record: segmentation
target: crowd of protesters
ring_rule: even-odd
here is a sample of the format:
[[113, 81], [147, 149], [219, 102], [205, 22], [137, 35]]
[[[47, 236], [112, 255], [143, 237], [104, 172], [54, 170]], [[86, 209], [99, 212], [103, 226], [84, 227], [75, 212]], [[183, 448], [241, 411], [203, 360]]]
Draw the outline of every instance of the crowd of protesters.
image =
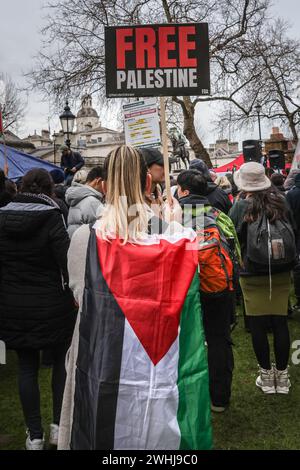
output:
[[[104, 238], [110, 231], [114, 216], [120, 225], [123, 219], [107, 209], [107, 197], [112, 208], [117, 204], [112, 195], [112, 188], [120, 197], [125, 195], [135, 203], [142, 203], [144, 208], [137, 224], [126, 228], [126, 240], [135, 239], [146, 218], [162, 234], [172, 219], [182, 224], [188, 221], [199, 238], [200, 293], [209, 371], [209, 387], [212, 411], [223, 412], [229, 406], [234, 365], [231, 332], [235, 319], [236, 297], [241, 295], [259, 368], [256, 384], [265, 394], [281, 393], [288, 394], [291, 384], [288, 372], [290, 341], [287, 319], [291, 283], [294, 282], [297, 303], [300, 307], [300, 266], [298, 262], [300, 247], [300, 173], [290, 174], [286, 180], [281, 173], [274, 173], [269, 179], [261, 163], [250, 162], [242, 165], [239, 171], [218, 177], [199, 158], [191, 161], [189, 169], [182, 171], [172, 183], [174, 187], [172, 204], [166, 200], [164, 190], [164, 162], [162, 154], [156, 149], [140, 149], [137, 154], [145, 168], [145, 182], [142, 175], [134, 174], [128, 163], [136, 157], [125, 145], [108, 156], [104, 166], [85, 170], [83, 157], [65, 147], [62, 148], [62, 172], [54, 170], [51, 174], [42, 169], [31, 169], [17, 186], [0, 171], [0, 338], [8, 349], [16, 350], [19, 362], [18, 377], [20, 399], [27, 429], [26, 450], [42, 450], [45, 443], [40, 406], [38, 375], [41, 358], [40, 351], [49, 352], [52, 370], [53, 420], [50, 430], [50, 444], [66, 450], [70, 445], [70, 426], [73, 402], [72, 394], [78, 351], [78, 333], [82, 303], [86, 252], [90, 230], [97, 220], [105, 219]], [[271, 363], [268, 334], [271, 330], [274, 340], [275, 365]], [[217, 245], [221, 256], [206, 258], [205, 249]], [[108, 164], [113, 153], [115, 175], [109, 175]], [[122, 151], [128, 154], [127, 164], [120, 164]], [[66, 353], [70, 347], [66, 370], [65, 365]], [[197, 225], [200, 217], [203, 225]]]

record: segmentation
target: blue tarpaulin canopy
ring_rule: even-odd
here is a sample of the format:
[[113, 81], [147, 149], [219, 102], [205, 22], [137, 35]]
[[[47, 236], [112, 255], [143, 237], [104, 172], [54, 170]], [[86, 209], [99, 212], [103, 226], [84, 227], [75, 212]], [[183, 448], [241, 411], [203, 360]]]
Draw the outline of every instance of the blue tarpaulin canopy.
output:
[[11, 147], [6, 146], [6, 150], [3, 144], [0, 144], [0, 168], [3, 169], [4, 168], [5, 158], [4, 156], [6, 152], [9, 171], [8, 172], [8, 178], [15, 181], [22, 177], [30, 170], [34, 168], [42, 168], [50, 172], [55, 169], [58, 170], [57, 166], [48, 162], [19, 151]]

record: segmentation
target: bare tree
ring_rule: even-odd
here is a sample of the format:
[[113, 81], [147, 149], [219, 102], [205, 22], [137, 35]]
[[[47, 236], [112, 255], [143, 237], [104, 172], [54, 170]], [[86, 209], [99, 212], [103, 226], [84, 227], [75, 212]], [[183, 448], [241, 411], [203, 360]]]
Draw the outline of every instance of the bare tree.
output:
[[[236, 75], [239, 69], [239, 64], [243, 56], [243, 43], [250, 39], [252, 32], [263, 25], [270, 0], [98, 0], [53, 0], [48, 4], [49, 12], [47, 25], [43, 31], [43, 46], [34, 69], [29, 75], [33, 87], [39, 89], [61, 103], [67, 94], [77, 99], [84, 90], [104, 97], [105, 79], [104, 48], [104, 27], [109, 25], [128, 24], [203, 22], [209, 22], [211, 47], [210, 55], [213, 99], [220, 99], [224, 94], [226, 77]], [[181, 107], [183, 119], [183, 131], [196, 155], [202, 158], [211, 166], [210, 158], [196, 131], [194, 120], [196, 104], [203, 102], [203, 97], [173, 97], [174, 102]]]
[[255, 38], [245, 46], [245, 53], [241, 65], [241, 72], [234, 83], [229, 85], [230, 91], [227, 95], [227, 104], [219, 116], [218, 125], [223, 127], [234, 126], [239, 128], [252, 126], [257, 119], [255, 107], [259, 102], [261, 106], [261, 115], [262, 119], [276, 120], [288, 128], [295, 141], [297, 141], [300, 128], [300, 42], [288, 36], [288, 24], [279, 19], [272, 25], [259, 32]]
[[4, 74], [0, 73], [0, 82], [2, 86], [0, 88], [0, 103], [2, 108], [2, 112], [3, 120], [4, 130], [11, 128], [16, 128], [16, 127], [24, 117], [25, 107], [24, 103], [20, 96], [20, 93], [17, 87], [10, 77]]

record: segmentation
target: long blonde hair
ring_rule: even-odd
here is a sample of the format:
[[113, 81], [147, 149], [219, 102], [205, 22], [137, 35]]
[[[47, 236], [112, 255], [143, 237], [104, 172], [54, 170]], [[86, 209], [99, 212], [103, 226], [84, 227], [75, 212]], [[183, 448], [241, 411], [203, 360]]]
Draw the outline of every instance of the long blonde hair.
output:
[[107, 184], [106, 205], [99, 224], [98, 232], [102, 238], [107, 240], [112, 237], [116, 236], [122, 239], [124, 244], [129, 240], [133, 242], [146, 237], [148, 226], [148, 212], [144, 200], [144, 196], [147, 174], [147, 167], [143, 157], [138, 150], [130, 146], [122, 145], [113, 150], [106, 158], [105, 165], [107, 172]]
[[216, 184], [223, 189], [227, 189], [231, 190], [232, 188], [232, 186], [228, 178], [224, 175], [225, 176], [221, 176], [216, 179], [215, 184]]

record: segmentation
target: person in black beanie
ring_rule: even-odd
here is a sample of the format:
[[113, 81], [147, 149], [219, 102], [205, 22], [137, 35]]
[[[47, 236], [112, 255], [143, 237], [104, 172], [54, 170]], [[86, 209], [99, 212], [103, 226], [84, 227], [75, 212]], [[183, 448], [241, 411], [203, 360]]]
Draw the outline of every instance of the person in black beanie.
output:
[[189, 169], [197, 170], [202, 173], [205, 178], [207, 182], [207, 192], [206, 196], [210, 204], [214, 207], [218, 209], [227, 214], [232, 206], [232, 204], [226, 192], [219, 188], [216, 184], [212, 182], [211, 176], [208, 168], [206, 164], [203, 160], [195, 159], [191, 161]]
[[63, 216], [66, 226], [67, 226], [68, 215], [69, 209], [67, 204], [65, 200], [65, 195], [67, 188], [64, 184], [64, 175], [62, 171], [58, 168], [51, 171], [50, 170], [50, 174], [54, 183], [53, 193], [54, 193], [52, 197], [58, 205], [59, 206]]

